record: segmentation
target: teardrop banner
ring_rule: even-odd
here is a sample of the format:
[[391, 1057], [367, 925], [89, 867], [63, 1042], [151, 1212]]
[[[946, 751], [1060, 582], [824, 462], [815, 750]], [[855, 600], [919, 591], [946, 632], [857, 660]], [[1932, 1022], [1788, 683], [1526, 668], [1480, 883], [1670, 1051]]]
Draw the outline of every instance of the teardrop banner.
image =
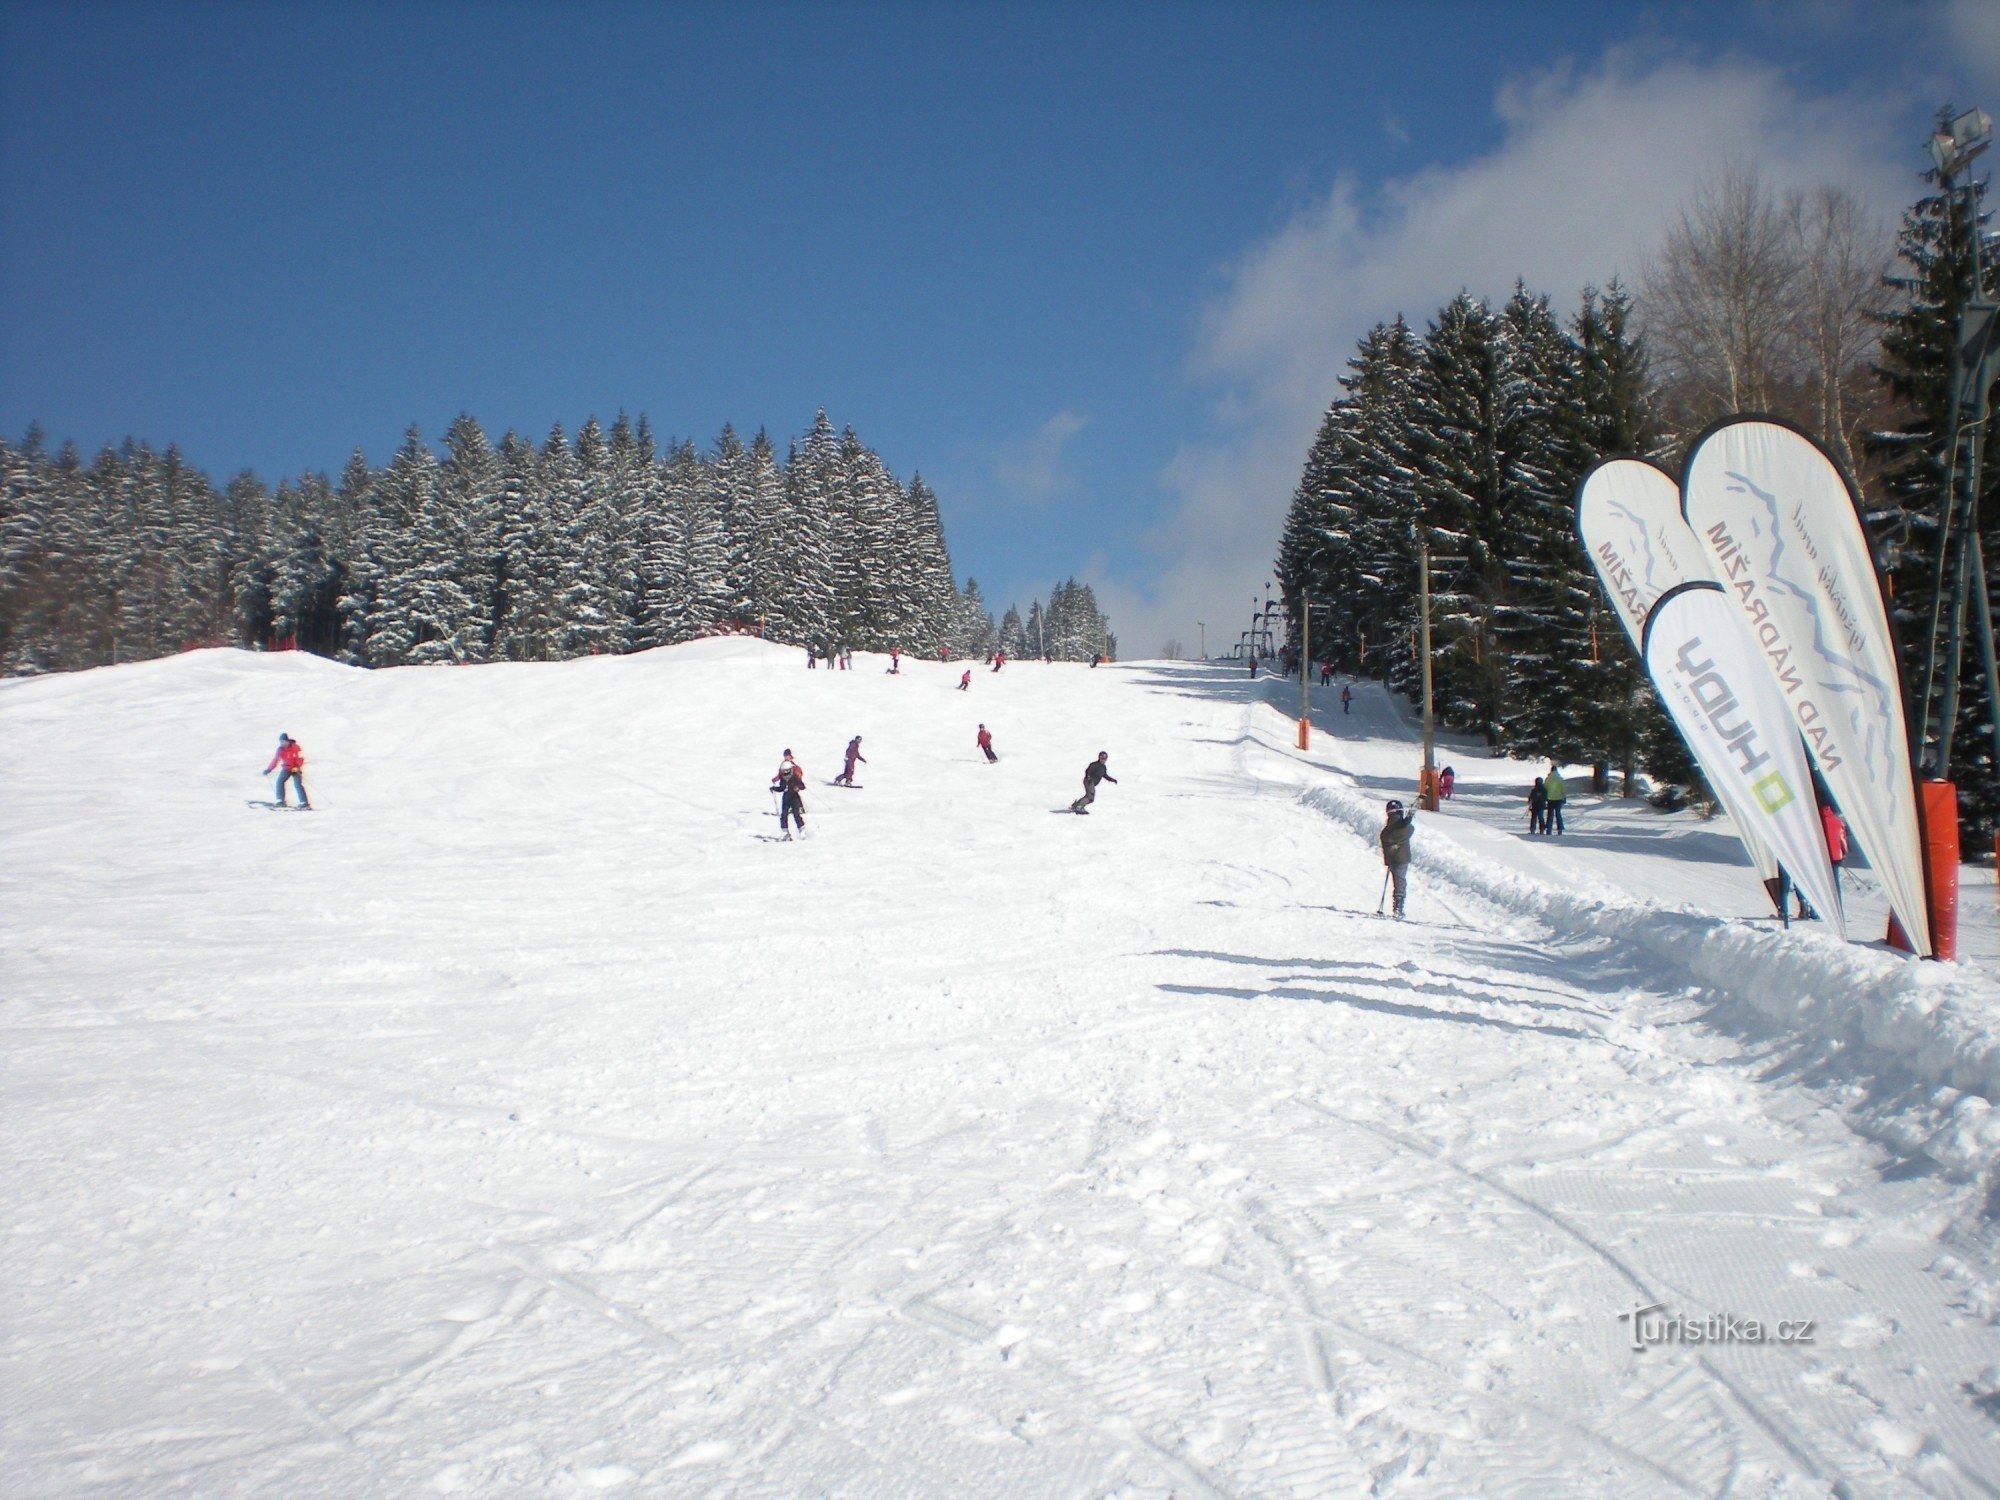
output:
[[1683, 513], [1744, 624], [1851, 831], [1884, 885], [1892, 910], [1919, 956], [1934, 951], [1902, 690], [1881, 593], [1851, 487], [1830, 457], [1807, 435], [1769, 418], [1736, 418], [1710, 428], [1689, 453], [1682, 481]]
[[1845, 938], [1845, 926], [1804, 751], [1789, 712], [1762, 665], [1757, 648], [1719, 585], [1703, 580], [1672, 588], [1655, 603], [1644, 630], [1643, 655], [1651, 678], [1707, 778], [1740, 826], [1772, 853], [1812, 909]]
[[[1601, 461], [1586, 472], [1578, 491], [1576, 523], [1581, 544], [1589, 555], [1610, 602], [1643, 662], [1646, 621], [1666, 593], [1692, 582], [1710, 581], [1708, 560], [1682, 517], [1679, 486], [1666, 472], [1641, 459], [1618, 458]], [[1752, 803], [1740, 801], [1738, 780], [1704, 759], [1706, 740], [1698, 728], [1681, 723], [1666, 688], [1655, 675], [1655, 685], [1709, 785], [1723, 805], [1762, 880], [1775, 881], [1779, 863], [1760, 834], [1763, 822]]]

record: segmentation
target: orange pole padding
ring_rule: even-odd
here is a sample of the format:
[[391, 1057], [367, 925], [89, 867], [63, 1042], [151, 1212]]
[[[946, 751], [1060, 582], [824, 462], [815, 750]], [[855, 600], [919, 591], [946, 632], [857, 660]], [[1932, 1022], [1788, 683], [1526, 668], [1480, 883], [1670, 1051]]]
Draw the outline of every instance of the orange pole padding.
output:
[[1418, 788], [1418, 805], [1420, 810], [1435, 812], [1439, 809], [1438, 772], [1434, 769], [1420, 769]]
[[[1955, 784], [1940, 779], [1919, 782], [1919, 808], [1933, 956], [1941, 960], [1957, 959], [1958, 873], [1960, 858], [1958, 797]], [[1892, 916], [1887, 940], [1892, 947], [1907, 952], [1912, 948], [1899, 922]]]
[[1298, 722], [1297, 744], [1299, 749], [1303, 751], [1310, 749], [1310, 723], [1309, 718], [1302, 717]]

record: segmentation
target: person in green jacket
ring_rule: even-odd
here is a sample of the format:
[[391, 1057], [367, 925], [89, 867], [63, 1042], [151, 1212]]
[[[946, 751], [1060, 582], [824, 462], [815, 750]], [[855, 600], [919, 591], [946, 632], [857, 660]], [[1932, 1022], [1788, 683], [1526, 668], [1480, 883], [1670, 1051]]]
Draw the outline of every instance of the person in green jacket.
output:
[[1379, 835], [1384, 861], [1393, 890], [1393, 915], [1400, 921], [1404, 916], [1408, 865], [1410, 860], [1414, 813], [1406, 810], [1400, 801], [1391, 799], [1386, 806], [1385, 824]]
[[1545, 831], [1558, 835], [1564, 833], [1563, 807], [1566, 797], [1566, 785], [1557, 765], [1553, 761], [1547, 774], [1543, 779], [1546, 798]]

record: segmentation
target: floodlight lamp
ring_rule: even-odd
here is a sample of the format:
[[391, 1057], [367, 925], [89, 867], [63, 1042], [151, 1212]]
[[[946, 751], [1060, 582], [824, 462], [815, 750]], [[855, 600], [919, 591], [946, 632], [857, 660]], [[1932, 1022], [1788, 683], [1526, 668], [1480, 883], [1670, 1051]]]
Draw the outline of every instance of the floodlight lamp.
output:
[[1940, 173], [1947, 176], [1954, 175], [1987, 147], [1991, 140], [1992, 120], [1984, 111], [1974, 109], [1966, 111], [1949, 122], [1945, 129], [1932, 137], [1930, 143], [1931, 153]]

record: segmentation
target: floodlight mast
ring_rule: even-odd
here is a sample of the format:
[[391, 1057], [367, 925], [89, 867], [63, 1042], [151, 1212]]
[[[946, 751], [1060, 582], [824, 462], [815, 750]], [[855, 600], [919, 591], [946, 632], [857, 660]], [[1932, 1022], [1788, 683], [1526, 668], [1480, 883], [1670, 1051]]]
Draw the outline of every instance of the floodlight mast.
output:
[[[1986, 295], [1977, 183], [1959, 184], [1956, 179], [1992, 142], [1992, 120], [1975, 108], [1955, 117], [1929, 141], [1948, 221], [1958, 194], [1967, 198], [1969, 278], [1958, 319], [1935, 586], [1915, 749], [1919, 764], [1929, 763], [1927, 774], [1948, 778], [1956, 724], [1968, 605], [1972, 608], [1990, 700], [2000, 704], [2000, 681], [1977, 517], [1990, 394], [2000, 375], [2000, 302]], [[1995, 764], [2000, 764], [2000, 714], [1993, 715]], [[1937, 704], [1935, 751], [1931, 750], [1934, 696]]]

